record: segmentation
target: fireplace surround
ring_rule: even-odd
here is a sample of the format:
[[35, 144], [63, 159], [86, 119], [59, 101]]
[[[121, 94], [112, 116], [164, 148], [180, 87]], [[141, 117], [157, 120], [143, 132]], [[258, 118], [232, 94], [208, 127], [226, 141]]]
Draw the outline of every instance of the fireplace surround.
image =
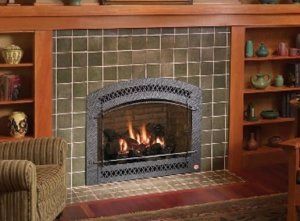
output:
[[[171, 79], [151, 78], [147, 78], [117, 83], [94, 92], [88, 95], [87, 100], [87, 131], [86, 168], [86, 182], [88, 185], [140, 178], [168, 175], [187, 172], [200, 171], [200, 149], [201, 143], [200, 139], [201, 129], [201, 105], [202, 97], [200, 88], [187, 83]], [[140, 128], [144, 128], [144, 138], [142, 138], [143, 132], [136, 129], [136, 138], [132, 132], [133, 128]], [[131, 119], [129, 129], [126, 125], [129, 118]], [[117, 119], [118, 115], [124, 117]]]

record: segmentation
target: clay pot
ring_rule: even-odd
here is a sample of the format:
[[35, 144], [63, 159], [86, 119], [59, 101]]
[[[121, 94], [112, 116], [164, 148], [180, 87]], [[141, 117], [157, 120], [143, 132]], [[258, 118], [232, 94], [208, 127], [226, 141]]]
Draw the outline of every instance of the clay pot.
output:
[[255, 138], [255, 133], [253, 132], [251, 133], [250, 134], [250, 138], [247, 142], [247, 144], [245, 148], [247, 150], [256, 150], [258, 147], [258, 143]]

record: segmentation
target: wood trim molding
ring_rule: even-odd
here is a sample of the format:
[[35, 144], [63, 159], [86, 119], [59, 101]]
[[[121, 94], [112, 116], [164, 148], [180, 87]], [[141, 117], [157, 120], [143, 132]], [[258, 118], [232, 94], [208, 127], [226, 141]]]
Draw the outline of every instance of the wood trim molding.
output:
[[0, 7], [0, 31], [10, 31], [17, 30], [21, 31], [32, 30], [82, 29], [111, 28], [171, 27], [198, 26], [296, 26], [300, 24], [300, 8], [294, 4], [286, 5], [248, 5], [208, 4], [198, 5], [168, 5], [136, 6], [138, 5], [126, 6], [101, 6], [96, 5], [70, 6], [43, 5], [39, 6], [4, 6]]

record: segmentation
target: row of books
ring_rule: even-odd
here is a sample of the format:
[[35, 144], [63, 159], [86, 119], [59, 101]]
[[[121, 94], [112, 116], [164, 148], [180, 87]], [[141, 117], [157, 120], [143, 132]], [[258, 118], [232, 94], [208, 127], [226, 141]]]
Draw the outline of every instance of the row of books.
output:
[[285, 72], [286, 72], [285, 77], [285, 83], [287, 86], [291, 86], [300, 87], [300, 63], [288, 63]]
[[21, 84], [21, 79], [19, 75], [10, 74], [0, 73], [0, 101], [13, 100], [17, 100], [20, 98]]
[[300, 94], [295, 92], [291, 92], [293, 93], [287, 93], [282, 96], [281, 103], [281, 109], [280, 114], [281, 112], [281, 117], [296, 117], [297, 115], [297, 110], [296, 108], [292, 108], [290, 102], [293, 99], [300, 96]]

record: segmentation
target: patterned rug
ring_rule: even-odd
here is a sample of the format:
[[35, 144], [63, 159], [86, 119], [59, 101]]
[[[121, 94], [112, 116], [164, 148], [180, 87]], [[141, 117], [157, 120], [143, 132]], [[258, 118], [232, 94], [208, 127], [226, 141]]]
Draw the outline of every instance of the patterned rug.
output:
[[286, 208], [287, 194], [276, 194], [266, 196], [254, 197], [243, 199], [239, 199], [203, 204], [181, 207], [155, 211], [135, 213], [110, 217], [89, 219], [84, 221], [282, 221], [286, 220]]

